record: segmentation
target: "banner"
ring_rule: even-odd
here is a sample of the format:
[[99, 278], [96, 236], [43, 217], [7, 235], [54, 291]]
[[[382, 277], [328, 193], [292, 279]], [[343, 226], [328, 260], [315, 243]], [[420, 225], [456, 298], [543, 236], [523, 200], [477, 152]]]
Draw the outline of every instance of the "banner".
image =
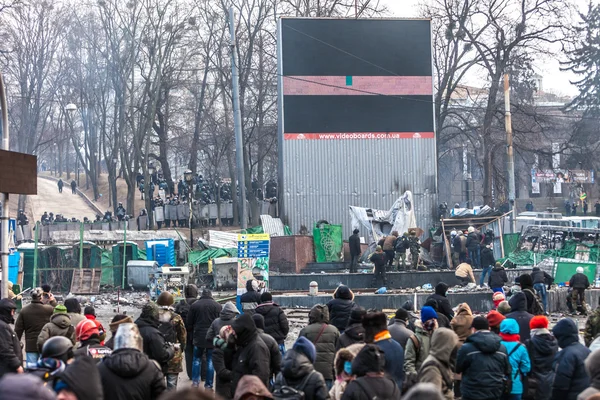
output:
[[532, 183], [551, 183], [555, 184], [566, 183], [576, 183], [580, 184], [587, 183], [595, 183], [594, 170], [580, 170], [557, 169], [531, 169]]

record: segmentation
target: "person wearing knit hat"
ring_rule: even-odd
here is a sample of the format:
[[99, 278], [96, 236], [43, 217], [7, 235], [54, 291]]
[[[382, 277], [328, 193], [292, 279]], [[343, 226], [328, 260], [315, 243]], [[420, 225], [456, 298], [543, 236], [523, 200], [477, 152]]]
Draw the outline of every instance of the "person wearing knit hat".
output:
[[421, 322], [424, 324], [432, 319], [437, 319], [438, 317], [437, 313], [433, 308], [429, 306], [426, 306], [422, 308], [421, 313]]
[[109, 328], [111, 333], [111, 337], [107, 342], [106, 340], [105, 346], [113, 350], [114, 345], [114, 341], [116, 333], [120, 324], [127, 323], [133, 323], [132, 317], [122, 314], [116, 314], [113, 318], [109, 324]]
[[415, 322], [415, 332], [414, 336], [416, 342], [412, 339], [407, 341], [405, 352], [404, 365], [404, 369], [407, 375], [409, 375], [408, 379], [413, 380], [411, 376], [416, 374], [429, 354], [431, 336], [438, 326], [437, 321], [437, 314], [433, 308], [425, 305], [421, 310], [421, 319]]
[[512, 383], [511, 398], [521, 398], [524, 390], [523, 384], [520, 377], [527, 375], [531, 368], [531, 364], [527, 349], [526, 347], [520, 344], [519, 325], [515, 320], [509, 318], [502, 321], [500, 325], [500, 332], [501, 342], [506, 349], [507, 355], [512, 368]]
[[265, 332], [273, 337], [277, 341], [282, 357], [286, 351], [285, 346], [285, 340], [289, 332], [289, 323], [286, 314], [277, 304], [273, 302], [272, 295], [270, 292], [262, 292], [260, 299], [260, 304], [256, 307], [255, 312], [262, 315], [265, 321]]
[[305, 355], [312, 364], [316, 361], [316, 349], [313, 343], [305, 337], [300, 336], [293, 345], [292, 349], [296, 351]]
[[531, 338], [527, 345], [528, 351], [532, 366], [531, 371], [528, 375], [527, 393], [522, 396], [526, 399], [535, 399], [548, 400], [551, 398], [552, 384], [555, 375], [553, 369], [553, 362], [558, 351], [558, 344], [557, 340], [548, 329], [549, 323], [548, 319], [544, 316], [535, 316], [530, 320]]
[[539, 316], [534, 316], [530, 321], [529, 325], [531, 330], [538, 329], [544, 329], [548, 330], [549, 322], [548, 318], [542, 315], [537, 315]]
[[409, 320], [410, 316], [408, 311], [403, 308], [399, 308], [396, 312], [394, 318], [392, 318], [391, 323], [388, 327], [388, 329], [393, 339], [397, 341], [401, 345], [403, 349], [406, 349], [407, 340], [415, 333], [408, 328]]
[[67, 313], [71, 319], [72, 326], [77, 326], [78, 323], [86, 319], [84, 315], [81, 314], [81, 305], [76, 297], [72, 297], [65, 299], [64, 304], [67, 310]]
[[143, 352], [151, 359], [156, 361], [161, 367], [163, 374], [168, 372], [168, 363], [174, 354], [174, 347], [167, 344], [167, 340], [163, 334], [158, 328], [159, 324], [159, 307], [154, 303], [150, 301], [143, 305], [139, 318], [135, 322], [138, 328], [140, 334], [143, 340]]
[[497, 309], [498, 312], [505, 316], [511, 312], [512, 310], [510, 305], [508, 301], [503, 301], [499, 303]]
[[494, 304], [494, 309], [497, 309], [500, 303], [506, 300], [504, 293], [497, 291], [499, 292], [494, 292], [493, 295], [492, 299]]
[[366, 314], [363, 318], [362, 323], [365, 330], [365, 343], [372, 343], [378, 346], [384, 352], [385, 360], [385, 372], [390, 378], [394, 379], [398, 387], [402, 387], [404, 376], [403, 368], [405, 353], [399, 343], [394, 340], [388, 330], [387, 321], [387, 316], [382, 312], [372, 312]]
[[489, 330], [489, 323], [487, 319], [482, 316], [478, 316], [473, 319], [471, 326], [471, 327], [474, 332], [481, 331], [485, 331]]
[[95, 323], [91, 320], [85, 319], [78, 324], [75, 329], [77, 340], [81, 345], [73, 352], [77, 356], [90, 356], [97, 364], [106, 356], [112, 353], [111, 349], [101, 344], [99, 336], [99, 331]]
[[62, 336], [70, 339], [74, 346], [76, 342], [75, 329], [71, 324], [71, 320], [67, 313], [66, 307], [63, 305], [57, 305], [54, 310], [49, 322], [44, 325], [38, 336], [37, 345], [40, 353], [45, 341], [54, 336]]
[[364, 334], [365, 330], [362, 324], [362, 320], [367, 311], [363, 308], [358, 306], [351, 311], [347, 326], [344, 332], [340, 336], [336, 350], [339, 350], [340, 348], [344, 348], [356, 343], [360, 343], [364, 342]]
[[500, 325], [501, 323], [506, 317], [497, 311], [496, 310], [492, 310], [487, 314], [486, 318], [487, 318], [490, 330], [495, 333], [498, 334], [500, 333]]

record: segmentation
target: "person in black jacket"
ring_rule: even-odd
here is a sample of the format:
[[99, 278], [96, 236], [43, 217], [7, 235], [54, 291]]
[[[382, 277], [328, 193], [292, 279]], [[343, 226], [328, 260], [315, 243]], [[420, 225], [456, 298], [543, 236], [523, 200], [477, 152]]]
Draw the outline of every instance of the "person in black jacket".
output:
[[473, 319], [472, 328], [472, 333], [458, 351], [456, 363], [456, 373], [462, 373], [461, 388], [462, 400], [485, 400], [500, 399], [504, 390], [504, 378], [511, 375], [512, 371], [505, 348], [502, 344], [499, 336], [489, 331], [489, 324], [485, 317], [479, 316]]
[[213, 340], [214, 347], [212, 357], [215, 373], [216, 385], [216, 394], [222, 398], [228, 400], [233, 397], [233, 390], [231, 385], [232, 375], [231, 366], [227, 367], [225, 364], [224, 352], [226, 348], [232, 329], [230, 325], [227, 325], [222, 327], [217, 336]]
[[582, 272], [584, 271], [582, 267], [577, 267], [576, 272], [571, 278], [569, 282], [569, 286], [573, 289], [572, 294], [572, 302], [583, 315], [587, 315], [587, 307], [585, 301], [585, 289], [589, 288], [590, 284], [587, 276]]
[[260, 298], [261, 304], [256, 308], [255, 312], [263, 316], [265, 321], [265, 332], [273, 337], [277, 341], [282, 357], [285, 353], [285, 340], [289, 332], [289, 325], [287, 317], [285, 313], [277, 304], [273, 302], [271, 293], [267, 292], [262, 293]]
[[432, 299], [437, 302], [437, 312], [442, 314], [446, 316], [450, 320], [454, 317], [454, 313], [451, 306], [449, 301], [446, 295], [448, 288], [448, 284], [441, 282], [436, 285], [434, 294], [428, 296], [427, 300]]
[[340, 336], [336, 350], [347, 347], [351, 345], [356, 343], [360, 343], [364, 342], [364, 333], [365, 331], [362, 325], [362, 319], [366, 314], [366, 310], [361, 307], [357, 307], [352, 310], [348, 324], [345, 331]]
[[193, 325], [188, 325], [188, 321], [187, 317], [191, 306], [197, 299], [198, 295], [198, 290], [195, 284], [188, 284], [184, 289], [184, 294], [185, 298], [180, 301], [175, 308], [175, 312], [181, 316], [185, 324], [187, 334], [186, 337], [185, 360], [186, 366], [186, 371], [189, 379], [192, 380], [192, 375], [193, 353], [194, 349], [193, 342]]
[[485, 278], [489, 274], [491, 278], [491, 272], [495, 265], [496, 261], [494, 257], [492, 246], [490, 244], [481, 247], [481, 262], [482, 272], [480, 278], [480, 286], [483, 286], [486, 281]]
[[240, 379], [245, 375], [254, 375], [260, 378], [263, 384], [267, 385], [271, 371], [270, 364], [270, 354], [269, 350], [264, 342], [260, 337], [255, 324], [250, 315], [244, 313], [234, 321], [231, 326], [233, 332], [234, 344], [231, 343], [231, 337], [224, 354], [225, 360], [225, 364], [232, 372], [232, 387], [236, 388]]
[[519, 278], [519, 284], [521, 288], [521, 292], [525, 295], [527, 300], [526, 311], [533, 315], [537, 315], [536, 310], [536, 304], [540, 305], [536, 297], [535, 289], [533, 287], [533, 282], [532, 278], [530, 274], [522, 274]]
[[526, 297], [524, 293], [517, 293], [513, 295], [509, 301], [509, 304], [511, 308], [511, 312], [506, 315], [506, 318], [511, 318], [516, 320], [519, 326], [519, 330], [520, 338], [521, 343], [526, 343], [526, 341], [530, 339], [530, 322], [533, 317], [534, 316], [526, 311], [527, 301]]
[[277, 375], [274, 386], [274, 394], [284, 386], [288, 386], [303, 391], [305, 400], [325, 400], [329, 399], [329, 394], [322, 374], [315, 370], [313, 364], [316, 359], [316, 350], [314, 345], [306, 337], [299, 337], [290, 350], [286, 354], [282, 362], [282, 371]]
[[548, 319], [544, 316], [534, 316], [530, 322], [531, 334], [531, 339], [527, 341], [526, 346], [531, 362], [531, 370], [528, 375], [527, 384], [527, 392], [523, 393], [523, 400], [549, 400], [551, 395], [552, 382], [554, 379], [554, 372], [552, 368], [553, 361], [558, 349], [558, 344], [556, 339], [548, 329]]
[[495, 265], [490, 274], [488, 282], [488, 286], [492, 289], [493, 292], [502, 292], [504, 295], [504, 285], [508, 282], [508, 278], [505, 270], [501, 263], [497, 262], [496, 261]]
[[173, 347], [166, 344], [165, 339], [163, 335], [158, 328], [159, 324], [158, 315], [159, 317], [159, 310], [155, 303], [149, 302], [142, 307], [141, 315], [135, 322], [138, 327], [140, 334], [143, 339], [143, 351], [149, 358], [158, 362], [161, 366], [164, 374], [168, 367], [168, 361], [173, 357], [174, 353]]
[[562, 350], [556, 354], [553, 364], [555, 375], [552, 385], [552, 400], [576, 400], [579, 393], [586, 389], [590, 383], [590, 379], [586, 372], [584, 362], [590, 353], [589, 349], [579, 342], [578, 328], [575, 322], [568, 318], [564, 318], [553, 327], [552, 332], [556, 338], [560, 347]]
[[201, 362], [203, 353], [206, 353], [207, 370], [205, 384], [205, 388], [212, 388], [213, 384], [214, 370], [212, 359], [212, 352], [213, 346], [212, 342], [208, 343], [206, 339], [208, 331], [214, 320], [218, 318], [222, 309], [221, 305], [212, 298], [212, 294], [210, 290], [204, 289], [199, 300], [195, 301], [191, 306], [187, 317], [186, 326], [193, 330], [188, 330], [188, 335], [193, 337], [194, 352], [193, 356], [192, 373], [192, 382], [193, 386], [198, 387], [200, 382]]
[[352, 310], [359, 306], [353, 301], [354, 299], [354, 294], [346, 285], [339, 285], [333, 293], [333, 299], [326, 304], [329, 311], [330, 320], [330, 324], [334, 326], [339, 330], [340, 334], [345, 330]]
[[348, 384], [342, 396], [342, 400], [348, 400], [395, 399], [400, 400], [401, 394], [401, 388], [399, 388], [394, 380], [384, 374], [385, 356], [378, 346], [371, 344], [366, 344], [359, 352], [351, 363], [352, 374], [357, 377]]
[[86, 357], [78, 357], [61, 373], [59, 374], [57, 382], [54, 387], [59, 399], [73, 399], [72, 395], [78, 400], [104, 400], [101, 378], [95, 362], [92, 358]]
[[357, 271], [358, 260], [359, 260], [361, 254], [361, 250], [359, 233], [359, 229], [354, 229], [352, 234], [349, 238], [349, 247], [351, 258], [350, 269], [350, 273], [356, 273]]
[[254, 279], [246, 280], [246, 292], [240, 296], [240, 300], [242, 308], [242, 313], [254, 314], [256, 308], [260, 302], [260, 298], [261, 294], [259, 291], [259, 281]]
[[553, 277], [546, 272], [541, 270], [539, 267], [535, 266], [532, 270], [531, 276], [533, 283], [533, 287], [542, 300], [544, 311], [547, 312], [547, 287], [549, 288], [553, 281]]
[[213, 343], [213, 339], [219, 334], [221, 328], [227, 325], [231, 325], [232, 321], [240, 315], [240, 314], [234, 303], [229, 300], [223, 307], [218, 318], [213, 321], [210, 327], [207, 332], [206, 339], [207, 343]]
[[481, 234], [471, 226], [468, 228], [468, 232], [466, 245], [469, 255], [470, 263], [473, 268], [481, 268], [480, 251]]
[[251, 317], [255, 323], [259, 336], [263, 341], [269, 350], [271, 374], [269, 378], [270, 382], [280, 371], [281, 367], [282, 356], [279, 350], [278, 345], [274, 338], [264, 332], [264, 326], [265, 322], [263, 316], [259, 314], [255, 314]]
[[23, 369], [22, 365], [23, 361], [22, 350], [20, 342], [10, 325], [15, 323], [14, 316], [17, 305], [11, 300], [5, 298], [0, 301], [0, 378], [8, 373], [22, 373]]
[[113, 353], [105, 358], [98, 366], [103, 388], [105, 399], [118, 400], [156, 400], [166, 389], [166, 381], [159, 367], [142, 352], [143, 347], [142, 338], [136, 325], [132, 323], [120, 324], [115, 337]]

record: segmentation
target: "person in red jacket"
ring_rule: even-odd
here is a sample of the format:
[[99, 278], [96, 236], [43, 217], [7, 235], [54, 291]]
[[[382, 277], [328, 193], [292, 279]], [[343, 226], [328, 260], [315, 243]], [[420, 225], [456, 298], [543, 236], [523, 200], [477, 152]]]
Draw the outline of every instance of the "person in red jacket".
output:
[[96, 315], [94, 307], [90, 306], [86, 306], [84, 310], [84, 315], [87, 319], [91, 320], [95, 323], [97, 328], [98, 328], [100, 341], [101, 341], [101, 345], [104, 346], [104, 342], [106, 338], [106, 331], [102, 324], [96, 319]]

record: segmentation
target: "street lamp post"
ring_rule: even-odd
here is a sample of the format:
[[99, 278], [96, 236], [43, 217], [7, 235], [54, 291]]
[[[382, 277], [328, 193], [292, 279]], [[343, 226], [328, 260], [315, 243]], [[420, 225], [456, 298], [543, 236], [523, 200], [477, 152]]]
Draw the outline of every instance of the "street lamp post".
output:
[[193, 186], [192, 182], [193, 178], [193, 172], [189, 169], [184, 172], [184, 178], [186, 182], [188, 190], [189, 214], [189, 219], [190, 241], [190, 246], [192, 250], [194, 248], [193, 231], [192, 227], [193, 217], [192, 202], [193, 196], [192, 198]]

